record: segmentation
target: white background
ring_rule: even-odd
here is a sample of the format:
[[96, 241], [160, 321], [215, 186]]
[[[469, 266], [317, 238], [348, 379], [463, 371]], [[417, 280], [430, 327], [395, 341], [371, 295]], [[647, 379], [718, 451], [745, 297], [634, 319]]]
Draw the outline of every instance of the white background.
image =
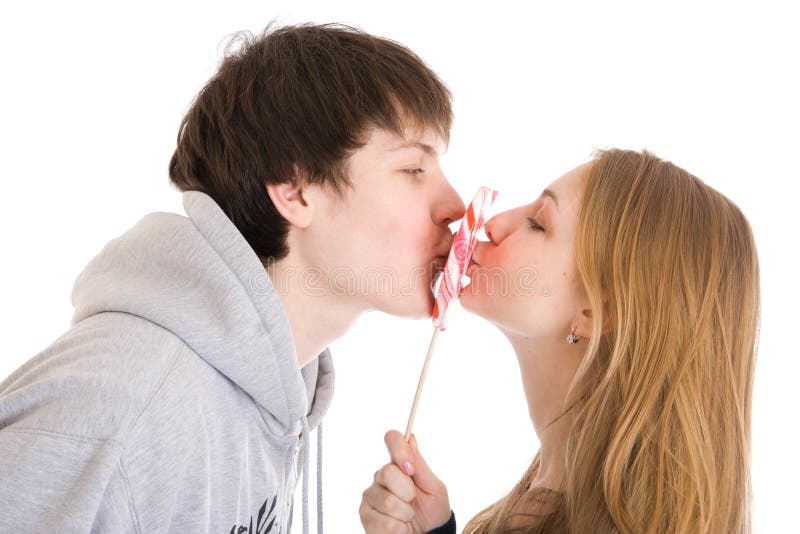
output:
[[[537, 7], [497, 2], [470, 9], [434, 3], [262, 2], [246, 3], [12, 3], [0, 15], [0, 143], [2, 286], [0, 380], [67, 330], [71, 314], [70, 291], [75, 277], [102, 246], [151, 211], [183, 212], [179, 194], [168, 185], [167, 169], [181, 117], [195, 94], [217, 68], [224, 36], [238, 30], [260, 31], [268, 22], [345, 22], [408, 45], [430, 64], [454, 92], [456, 120], [444, 169], [467, 202], [480, 184], [501, 190], [495, 211], [530, 201], [553, 179], [588, 158], [595, 147], [647, 148], [689, 170], [736, 202], [754, 226], [762, 270], [763, 324], [755, 387], [752, 465], [757, 533], [785, 532], [795, 527], [800, 469], [797, 455], [798, 355], [796, 338], [798, 149], [800, 20], [787, 3], [665, 3], [553, 2]], [[477, 511], [505, 493], [524, 471], [538, 446], [527, 413], [513, 352], [499, 334], [480, 320], [454, 308], [448, 329], [440, 338], [415, 427], [421, 450], [446, 484], [461, 527]], [[336, 396], [325, 423], [325, 518], [329, 533], [361, 532], [357, 511], [362, 491], [386, 457], [381, 437], [387, 428], [403, 429], [431, 330], [429, 321], [410, 322], [375, 314], [366, 317], [332, 347], [337, 373]]]

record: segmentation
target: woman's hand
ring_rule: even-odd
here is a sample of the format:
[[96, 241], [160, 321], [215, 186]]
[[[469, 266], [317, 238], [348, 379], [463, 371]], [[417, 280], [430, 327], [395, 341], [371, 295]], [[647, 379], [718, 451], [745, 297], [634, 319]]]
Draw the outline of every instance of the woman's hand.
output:
[[362, 524], [368, 534], [400, 533], [405, 534], [424, 534], [446, 523], [450, 519], [451, 510], [446, 487], [432, 472], [420, 454], [413, 434], [407, 443], [400, 432], [392, 430], [387, 432], [384, 439], [392, 461], [384, 466], [375, 473], [373, 484], [363, 492], [359, 513]]

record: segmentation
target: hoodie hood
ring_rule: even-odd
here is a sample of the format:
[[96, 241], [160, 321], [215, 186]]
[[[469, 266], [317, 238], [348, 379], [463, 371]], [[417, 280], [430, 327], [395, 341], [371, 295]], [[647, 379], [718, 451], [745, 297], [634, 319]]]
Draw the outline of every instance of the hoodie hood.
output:
[[182, 339], [195, 353], [246, 392], [256, 402], [271, 433], [276, 436], [296, 435], [305, 416], [310, 429], [316, 427], [330, 404], [333, 391], [334, 372], [328, 349], [300, 370], [287, 316], [264, 266], [242, 235], [212, 198], [201, 191], [185, 191], [181, 196], [187, 216], [164, 212], [149, 213], [124, 234], [109, 242], [76, 279], [71, 296], [74, 309], [71, 325], [95, 314], [112, 311], [134, 314], [163, 327]]

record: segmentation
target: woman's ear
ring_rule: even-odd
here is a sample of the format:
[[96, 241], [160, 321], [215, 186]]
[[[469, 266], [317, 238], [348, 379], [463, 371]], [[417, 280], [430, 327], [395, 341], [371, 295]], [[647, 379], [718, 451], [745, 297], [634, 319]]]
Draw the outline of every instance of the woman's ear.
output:
[[574, 326], [575, 330], [574, 334], [583, 339], [587, 339], [590, 337], [592, 330], [592, 316], [591, 311], [589, 308], [581, 310], [577, 317], [572, 323], [571, 327]]
[[[577, 325], [575, 332], [575, 335], [579, 337], [588, 339], [592, 333], [593, 316], [591, 308], [583, 308], [571, 325]], [[603, 325], [600, 333], [605, 334], [610, 331], [612, 324], [610, 315], [608, 311], [607, 301], [604, 301]]]
[[303, 182], [294, 179], [294, 183], [288, 183], [266, 184], [266, 189], [269, 196], [279, 213], [292, 225], [299, 228], [306, 228], [310, 225], [313, 214], [313, 207], [304, 194]]

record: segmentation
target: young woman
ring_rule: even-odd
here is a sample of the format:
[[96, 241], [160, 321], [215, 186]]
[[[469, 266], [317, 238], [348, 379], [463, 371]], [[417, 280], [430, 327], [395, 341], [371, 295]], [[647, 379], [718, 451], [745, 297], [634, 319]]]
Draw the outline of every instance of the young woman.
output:
[[[750, 434], [751, 394], [760, 316], [759, 266], [752, 230], [740, 209], [729, 199], [684, 170], [649, 153], [609, 149], [553, 182], [535, 202], [497, 215], [485, 226], [489, 242], [478, 244], [470, 271], [472, 282], [461, 297], [463, 307], [487, 319], [505, 334], [517, 354], [531, 419], [541, 446], [522, 478], [508, 494], [476, 515], [465, 526], [463, 533], [533, 532], [552, 533], [746, 533], [750, 531]], [[399, 432], [391, 431], [385, 437], [392, 461], [377, 472], [374, 483], [364, 493], [359, 515], [367, 532], [456, 532], [445, 485], [430, 471], [413, 438], [407, 444]], [[521, 268], [536, 270], [534, 287], [513, 286], [503, 295], [491, 284], [499, 269], [513, 282]], [[539, 289], [551, 288], [546, 298]]]

